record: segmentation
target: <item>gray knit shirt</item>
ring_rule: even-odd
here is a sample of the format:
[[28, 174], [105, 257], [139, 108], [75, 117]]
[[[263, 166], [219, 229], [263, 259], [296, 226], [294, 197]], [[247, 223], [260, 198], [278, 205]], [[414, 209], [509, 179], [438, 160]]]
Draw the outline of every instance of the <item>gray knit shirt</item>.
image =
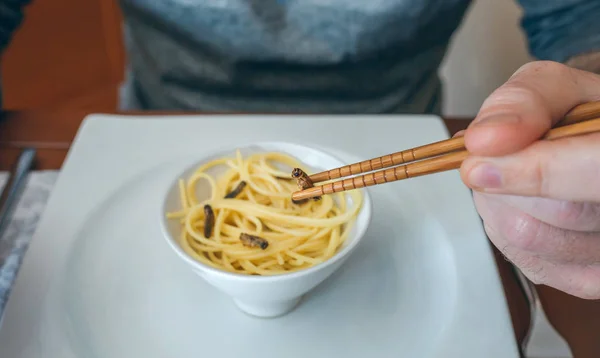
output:
[[[441, 86], [437, 73], [453, 33], [459, 25], [471, 0], [120, 0], [124, 16], [129, 80], [124, 90], [125, 106], [144, 109], [211, 111], [337, 113], [440, 112]], [[600, 49], [600, 0], [518, 0], [525, 13], [522, 23], [533, 55], [541, 59], [563, 61], [576, 54]], [[19, 21], [24, 0], [0, 0], [0, 49], [6, 44]]]

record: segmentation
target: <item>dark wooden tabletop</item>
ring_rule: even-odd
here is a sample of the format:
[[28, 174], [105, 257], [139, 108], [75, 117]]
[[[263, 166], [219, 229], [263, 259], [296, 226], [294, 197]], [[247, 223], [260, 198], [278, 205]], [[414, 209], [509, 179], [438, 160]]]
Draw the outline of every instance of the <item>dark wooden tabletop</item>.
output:
[[[21, 149], [28, 146], [37, 148], [36, 169], [60, 169], [70, 145], [76, 134], [81, 122], [88, 113], [80, 110], [38, 110], [6, 112], [0, 114], [0, 170], [8, 170], [17, 157]], [[556, 329], [568, 341], [575, 358], [600, 358], [600, 301], [584, 300], [573, 297], [546, 286], [536, 286], [548, 318]], [[495, 248], [494, 251], [497, 265], [503, 283], [517, 341], [522, 342], [530, 320], [528, 305], [511, 266]], [[445, 122], [450, 135], [466, 127], [469, 123], [469, 119], [446, 119]], [[151, 115], [156, 113], [146, 113]]]

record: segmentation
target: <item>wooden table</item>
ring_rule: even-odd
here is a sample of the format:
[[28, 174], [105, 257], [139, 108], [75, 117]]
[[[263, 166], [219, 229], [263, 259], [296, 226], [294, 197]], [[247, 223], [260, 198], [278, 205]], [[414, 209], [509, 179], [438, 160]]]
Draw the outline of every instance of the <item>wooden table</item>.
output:
[[[83, 110], [57, 110], [53, 111], [42, 110], [38, 111], [7, 112], [0, 114], [0, 170], [8, 170], [23, 147], [32, 145], [38, 149], [36, 169], [56, 169], [60, 168], [82, 120], [88, 113]], [[537, 286], [543, 306], [550, 321], [570, 345], [575, 358], [600, 358], [600, 301], [588, 301], [576, 298], [545, 286]], [[528, 305], [511, 266], [498, 251], [494, 249], [498, 269], [503, 282], [517, 341], [522, 342], [527, 330], [530, 318]], [[448, 119], [444, 121], [451, 134], [467, 127], [469, 120]]]

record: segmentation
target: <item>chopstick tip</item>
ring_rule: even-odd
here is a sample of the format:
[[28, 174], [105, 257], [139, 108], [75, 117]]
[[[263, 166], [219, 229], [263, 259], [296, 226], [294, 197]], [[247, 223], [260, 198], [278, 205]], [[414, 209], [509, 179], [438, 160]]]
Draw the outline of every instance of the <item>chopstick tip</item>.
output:
[[292, 193], [292, 201], [295, 202], [300, 202], [306, 199], [308, 199], [320, 196], [324, 194], [320, 187], [313, 187], [311, 188], [310, 188]]

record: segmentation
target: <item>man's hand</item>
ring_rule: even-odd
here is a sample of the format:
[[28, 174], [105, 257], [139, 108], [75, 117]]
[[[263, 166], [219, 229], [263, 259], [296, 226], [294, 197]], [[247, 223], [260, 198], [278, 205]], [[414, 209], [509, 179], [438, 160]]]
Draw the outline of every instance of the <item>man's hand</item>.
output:
[[600, 299], [600, 133], [551, 141], [536, 141], [570, 110], [581, 103], [600, 100], [600, 76], [552, 62], [531, 62], [520, 69], [485, 101], [477, 117], [464, 134], [466, 146], [471, 155], [461, 166], [461, 176], [466, 185], [473, 189], [476, 207], [484, 222], [485, 229], [492, 242], [534, 283], [548, 285], [576, 296], [588, 299]]

